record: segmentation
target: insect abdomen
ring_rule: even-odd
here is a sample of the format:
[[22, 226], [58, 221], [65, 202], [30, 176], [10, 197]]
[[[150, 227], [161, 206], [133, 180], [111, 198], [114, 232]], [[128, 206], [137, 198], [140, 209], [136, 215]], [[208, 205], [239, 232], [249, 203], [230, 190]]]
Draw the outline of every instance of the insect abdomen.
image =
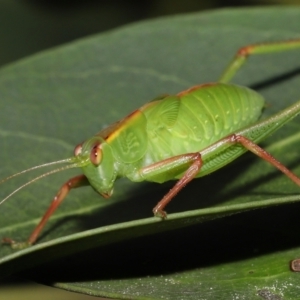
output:
[[225, 136], [238, 130], [256, 121], [259, 117], [264, 104], [264, 99], [256, 92], [248, 88], [235, 85], [218, 83], [195, 87], [181, 93], [176, 96], [169, 96], [158, 102], [144, 111], [147, 118], [147, 131], [149, 140], [147, 158], [148, 164], [151, 160], [154, 162], [173, 156], [185, 153], [194, 152], [198, 152]]

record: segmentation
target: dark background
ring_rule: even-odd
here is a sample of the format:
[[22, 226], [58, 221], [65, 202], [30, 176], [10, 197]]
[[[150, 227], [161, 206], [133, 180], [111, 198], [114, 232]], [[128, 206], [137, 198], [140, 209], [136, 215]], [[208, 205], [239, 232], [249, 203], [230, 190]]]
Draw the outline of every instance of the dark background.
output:
[[115, 28], [130, 23], [145, 19], [154, 18], [162, 16], [216, 9], [217, 8], [266, 5], [300, 5], [300, 0], [233, 0], [229, 1], [219, 0], [151, 0], [138, 1], [136, 0], [59, 0], [0, 0], [0, 18], [1, 22], [0, 31], [1, 50], [0, 51], [0, 66], [45, 49], [65, 43], [81, 37]]

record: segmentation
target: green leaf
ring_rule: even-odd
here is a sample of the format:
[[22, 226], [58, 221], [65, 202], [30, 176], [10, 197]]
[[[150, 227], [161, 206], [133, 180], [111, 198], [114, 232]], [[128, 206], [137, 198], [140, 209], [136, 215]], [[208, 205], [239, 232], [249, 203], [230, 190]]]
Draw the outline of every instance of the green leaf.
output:
[[[90, 187], [74, 190], [53, 216], [36, 245], [20, 251], [14, 251], [4, 245], [0, 247], [0, 273], [3, 277], [18, 272], [24, 277], [71, 290], [95, 295], [127, 299], [269, 299], [296, 299], [299, 292], [299, 276], [289, 270], [289, 261], [300, 255], [298, 210], [299, 188], [271, 166], [247, 153], [240, 159], [214, 174], [192, 182], [168, 206], [168, 221], [162, 221], [152, 216], [152, 208], [174, 183], [168, 183], [162, 186], [148, 183], [136, 184], [123, 179], [116, 183], [114, 195], [111, 200], [103, 200]], [[159, 95], [166, 93], [175, 93], [197, 84], [216, 80], [239, 47], [253, 43], [276, 40], [299, 38], [300, 9], [276, 7], [265, 9], [227, 10], [165, 18], [135, 24], [113, 31], [75, 42], [63, 47], [44, 52], [0, 70], [1, 178], [31, 166], [72, 156], [72, 150], [75, 145]], [[252, 57], [249, 62], [237, 75], [234, 82], [254, 88], [266, 97], [268, 105], [263, 117], [270, 115], [299, 100], [300, 72], [300, 50], [283, 53]], [[61, 184], [81, 170], [68, 170], [40, 181], [16, 194], [1, 206], [0, 236], [23, 240], [27, 238]], [[300, 175], [299, 154], [300, 139], [299, 130], [299, 119], [295, 119], [267, 140], [262, 145], [296, 173]], [[1, 198], [20, 185], [36, 175], [28, 173], [1, 185]], [[277, 204], [286, 204], [279, 207], [272, 207]]]

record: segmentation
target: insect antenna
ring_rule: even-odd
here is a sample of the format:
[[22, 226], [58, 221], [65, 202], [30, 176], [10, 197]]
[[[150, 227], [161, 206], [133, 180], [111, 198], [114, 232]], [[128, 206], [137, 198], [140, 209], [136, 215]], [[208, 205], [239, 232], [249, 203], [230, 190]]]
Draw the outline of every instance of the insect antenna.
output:
[[[69, 165], [59, 168], [49, 171], [32, 179], [19, 187], [12, 192], [10, 194], [0, 201], [0, 205], [2, 204], [12, 196], [19, 191], [25, 187], [33, 183], [38, 180], [55, 173], [63, 171], [67, 169], [78, 167], [78, 163], [74, 163], [70, 165]], [[70, 158], [62, 160], [48, 163], [36, 166], [30, 168], [14, 174], [0, 181], [0, 184], [8, 180], [25, 173], [39, 168], [50, 166], [56, 164], [71, 162], [73, 161], [73, 158]]]
[[72, 158], [67, 158], [62, 160], [51, 162], [39, 165], [32, 167], [29, 168], [21, 171], [17, 173], [11, 175], [1, 180], [0, 179], [0, 184], [1, 184], [13, 178], [25, 173], [41, 168], [49, 166], [56, 164], [58, 164], [67, 163], [72, 161]]

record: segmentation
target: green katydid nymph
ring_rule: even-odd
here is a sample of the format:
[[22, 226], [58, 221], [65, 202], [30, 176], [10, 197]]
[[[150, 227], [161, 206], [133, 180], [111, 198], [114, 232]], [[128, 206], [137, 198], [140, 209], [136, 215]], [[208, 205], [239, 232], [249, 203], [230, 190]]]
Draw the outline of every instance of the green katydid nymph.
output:
[[35, 243], [47, 221], [67, 195], [71, 189], [86, 185], [90, 185], [103, 196], [107, 198], [112, 195], [115, 180], [120, 177], [125, 177], [134, 182], [149, 181], [161, 183], [171, 180], [178, 180], [173, 187], [157, 204], [153, 209], [154, 215], [166, 220], [167, 215], [164, 210], [166, 206], [183, 187], [193, 179], [209, 174], [221, 168], [234, 160], [248, 150], [275, 166], [300, 187], [300, 178], [293, 173], [257, 144], [300, 113], [300, 101], [270, 117], [262, 121], [258, 121], [265, 103], [263, 97], [255, 91], [248, 88], [228, 83], [251, 54], [255, 54], [285, 51], [300, 47], [300, 40], [250, 45], [240, 49], [221, 77], [217, 82], [195, 86], [177, 94], [157, 98], [136, 110], [123, 119], [111, 125], [75, 148], [74, 157], [32, 168], [6, 178], [3, 181], [33, 169], [60, 163], [68, 163], [65, 167], [48, 172], [34, 179], [20, 187], [0, 202], [2, 203], [22, 188], [35, 181], [50, 174], [70, 168], [81, 168], [83, 174], [70, 179], [59, 190], [45, 214], [26, 242], [20, 243], [8, 238], [2, 240], [15, 248], [27, 247]]

